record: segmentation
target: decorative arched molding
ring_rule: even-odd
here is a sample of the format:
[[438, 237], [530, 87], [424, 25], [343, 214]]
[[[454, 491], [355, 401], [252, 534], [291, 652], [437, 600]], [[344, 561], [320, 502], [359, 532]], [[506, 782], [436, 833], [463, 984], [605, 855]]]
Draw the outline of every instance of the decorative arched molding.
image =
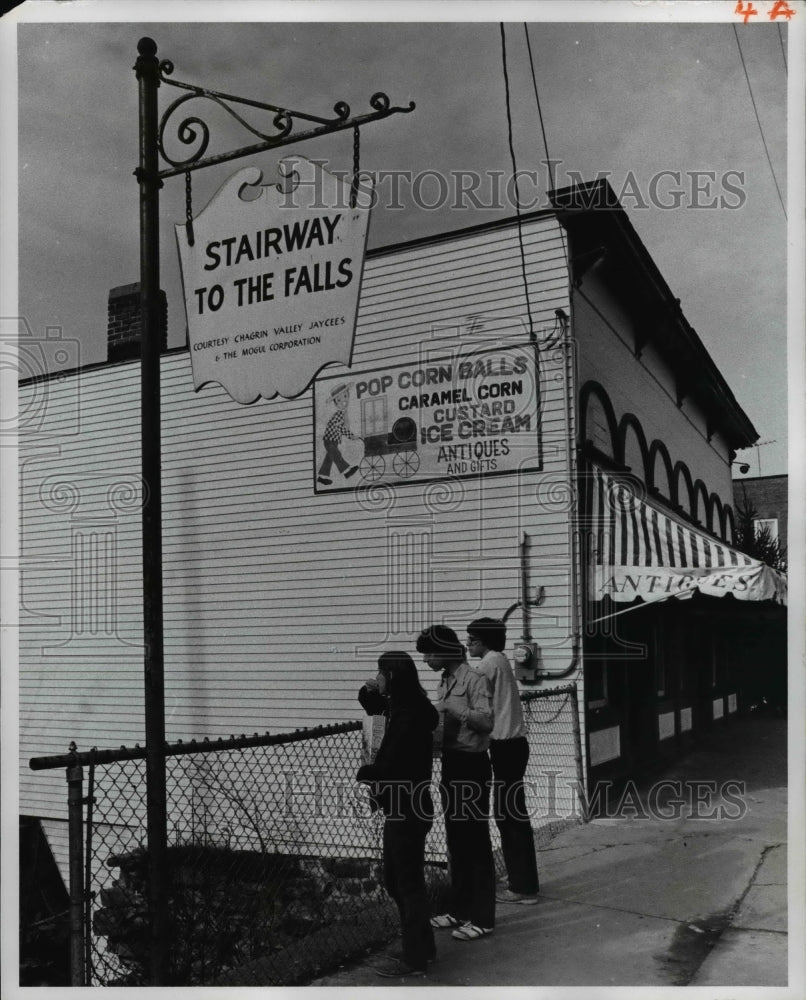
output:
[[710, 510], [709, 517], [709, 527], [713, 534], [724, 539], [723, 505], [721, 499], [717, 494], [712, 492], [710, 496], [709, 505]]
[[[623, 464], [629, 467], [634, 475], [643, 479], [644, 483], [649, 483], [650, 469], [649, 450], [644, 432], [640, 422], [633, 413], [625, 413], [619, 422], [618, 447], [617, 459]], [[641, 466], [636, 468], [637, 462], [629, 460], [631, 456], [628, 451], [628, 447], [630, 432], [634, 434]]]
[[725, 505], [723, 509], [723, 537], [730, 545], [735, 545], [736, 539], [736, 533], [735, 518], [733, 510], [731, 506]]
[[[649, 489], [657, 492], [665, 499], [671, 503], [675, 503], [675, 483], [674, 470], [668, 450], [663, 442], [655, 439], [649, 447], [649, 466], [650, 478], [648, 482]], [[665, 482], [661, 485], [658, 474], [658, 464], [659, 458], [665, 474]]]
[[694, 496], [695, 504], [692, 512], [695, 519], [710, 531], [711, 529], [711, 510], [707, 488], [701, 479], [697, 479], [694, 484]]
[[[606, 391], [600, 383], [590, 379], [580, 390], [579, 403], [580, 419], [579, 444], [582, 448], [588, 441], [599, 451], [604, 453], [614, 460], [617, 460], [618, 425], [614, 409]], [[609, 440], [605, 441], [597, 431], [591, 416], [595, 414], [598, 405]]]
[[673, 502], [692, 517], [696, 517], [696, 501], [691, 474], [686, 464], [680, 460], [675, 464], [673, 473], [674, 481], [674, 493]]

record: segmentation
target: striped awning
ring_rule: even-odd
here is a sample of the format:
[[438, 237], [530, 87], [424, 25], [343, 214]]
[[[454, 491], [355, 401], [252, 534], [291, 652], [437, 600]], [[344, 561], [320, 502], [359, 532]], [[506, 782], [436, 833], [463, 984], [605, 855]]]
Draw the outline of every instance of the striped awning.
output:
[[709, 536], [652, 503], [633, 486], [596, 469], [593, 473], [590, 528], [591, 534], [589, 587], [591, 600], [600, 600], [607, 596], [618, 602], [630, 602], [640, 598], [647, 602], [691, 596], [695, 592], [720, 597], [730, 594], [737, 600], [786, 602], [786, 577], [763, 563]]

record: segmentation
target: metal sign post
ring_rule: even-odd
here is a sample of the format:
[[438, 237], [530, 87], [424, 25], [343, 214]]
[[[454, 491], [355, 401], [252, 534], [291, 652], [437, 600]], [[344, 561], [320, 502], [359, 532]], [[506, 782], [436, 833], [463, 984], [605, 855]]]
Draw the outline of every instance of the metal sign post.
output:
[[[158, 60], [155, 40], [144, 36], [138, 43], [138, 57], [134, 68], [139, 86], [139, 166], [135, 172], [140, 188], [141, 415], [143, 508], [142, 522], [144, 643], [144, 694], [146, 757], [149, 912], [151, 953], [150, 972], [152, 985], [167, 985], [168, 969], [167, 899], [168, 895], [164, 688], [161, 499], [159, 274], [159, 192], [164, 178], [185, 174], [189, 197], [191, 171], [342, 130], [353, 129], [357, 147], [359, 126], [414, 109], [413, 101], [406, 107], [393, 107], [385, 94], [377, 93], [369, 99], [373, 112], [353, 117], [346, 102], [334, 104], [334, 118], [325, 118], [172, 80], [173, 63]], [[208, 125], [196, 115], [185, 117], [178, 124], [179, 141], [187, 145], [197, 144], [197, 149], [183, 160], [172, 159], [163, 142], [168, 121], [179, 107], [194, 99], [206, 99], [226, 111], [260, 141], [228, 152], [204, 157], [210, 138]], [[233, 104], [270, 112], [273, 135], [256, 129], [234, 110]], [[185, 90], [159, 118], [157, 93], [161, 83]], [[304, 122], [307, 128], [294, 132], [297, 123]], [[170, 165], [160, 170], [160, 158]]]
[[160, 336], [158, 315], [159, 277], [159, 192], [162, 182], [158, 175], [157, 114], [157, 92], [159, 85], [159, 65], [156, 56], [157, 45], [151, 39], [142, 39], [138, 46], [139, 56], [135, 68], [139, 84], [139, 112], [140, 136], [138, 178], [140, 191], [141, 425], [143, 600], [144, 650], [144, 679], [150, 950], [150, 971], [152, 985], [166, 984], [167, 862], [167, 834], [165, 756], [161, 501], [160, 383]]

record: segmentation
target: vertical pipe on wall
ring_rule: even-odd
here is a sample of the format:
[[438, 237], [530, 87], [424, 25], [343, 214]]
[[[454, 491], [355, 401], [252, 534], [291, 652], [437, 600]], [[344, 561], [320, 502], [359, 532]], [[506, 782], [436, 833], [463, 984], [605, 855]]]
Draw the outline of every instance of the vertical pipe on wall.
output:
[[150, 949], [150, 985], [164, 985], [166, 980], [167, 916], [167, 836], [165, 758], [161, 505], [159, 250], [159, 190], [162, 184], [158, 169], [158, 108], [159, 66], [156, 43], [148, 37], [139, 40], [135, 70], [139, 86], [139, 166], [136, 172], [140, 188], [140, 266], [141, 360], [142, 522], [144, 649], [144, 678]]
[[519, 545], [520, 569], [520, 598], [522, 613], [522, 634], [524, 642], [531, 642], [532, 638], [530, 628], [528, 578], [528, 537], [526, 532], [523, 532], [522, 539]]

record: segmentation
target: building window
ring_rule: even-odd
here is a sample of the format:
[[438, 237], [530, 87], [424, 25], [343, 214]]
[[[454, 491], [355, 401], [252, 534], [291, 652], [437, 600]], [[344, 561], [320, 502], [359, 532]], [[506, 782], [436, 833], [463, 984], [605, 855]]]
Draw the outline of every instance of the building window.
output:
[[777, 543], [778, 537], [778, 518], [769, 518], [767, 519], [754, 519], [753, 523], [755, 535], [757, 539], [765, 529], [768, 531], [770, 540]]
[[711, 677], [711, 685], [712, 689], [716, 689], [719, 684], [719, 654], [717, 642], [713, 636], [708, 644], [708, 653], [710, 657]]
[[656, 691], [658, 697], [664, 697], [667, 693], [667, 679], [666, 660], [663, 649], [656, 637], [655, 652], [655, 669]]
[[586, 668], [585, 680], [586, 688], [586, 700], [589, 708], [600, 708], [606, 706], [608, 701], [607, 666], [606, 661], [601, 661], [589, 663]]
[[723, 691], [727, 689], [728, 685], [728, 644], [724, 635], [720, 634], [713, 635], [712, 649], [712, 653], [714, 665], [713, 676], [714, 680], [713, 687], [718, 690]]

